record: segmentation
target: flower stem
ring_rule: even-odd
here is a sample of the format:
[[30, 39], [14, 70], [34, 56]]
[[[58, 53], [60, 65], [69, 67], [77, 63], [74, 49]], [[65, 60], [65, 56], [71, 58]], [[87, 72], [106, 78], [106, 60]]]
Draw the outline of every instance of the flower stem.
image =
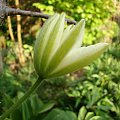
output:
[[[44, 82], [44, 80], [40, 80], [40, 78], [38, 78], [38, 79], [34, 84], [25, 94], [25, 95], [21, 98], [14, 104], [4, 113], [3, 114], [0, 118], [0, 120], [3, 120], [7, 117], [19, 107], [31, 94], [34, 90], [40, 86], [42, 86]], [[41, 81], [41, 82], [40, 83], [40, 81]]]

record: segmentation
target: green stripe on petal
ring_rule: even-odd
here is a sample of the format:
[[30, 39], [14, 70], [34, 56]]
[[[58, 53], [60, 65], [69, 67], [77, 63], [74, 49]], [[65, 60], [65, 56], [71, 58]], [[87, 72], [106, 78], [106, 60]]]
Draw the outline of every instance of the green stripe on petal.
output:
[[75, 25], [69, 25], [64, 31], [62, 37], [62, 38], [60, 42], [61, 45], [66, 39], [69, 34], [69, 33], [74, 26]]
[[75, 39], [77, 39], [73, 47], [73, 48], [77, 48], [81, 47], [83, 38], [84, 36], [85, 23], [85, 20], [83, 18], [81, 21], [81, 25], [79, 29], [80, 29], [80, 31], [79, 36]]
[[58, 48], [60, 44], [60, 40], [61, 40], [64, 28], [65, 16], [65, 14], [61, 14], [59, 18], [56, 23], [57, 24], [53, 23], [55, 24], [53, 29], [52, 30], [46, 46], [45, 49], [42, 59], [41, 63], [42, 62], [41, 68], [43, 71], [44, 72], [46, 68], [49, 63], [49, 62], [55, 53]]
[[50, 78], [48, 77], [53, 77], [54, 75], [54, 77], [66, 74], [72, 72], [73, 72], [80, 69], [81, 68], [91, 63], [92, 61], [100, 56], [108, 46], [108, 44], [106, 43], [100, 43], [86, 47], [82, 47], [75, 50], [75, 49], [65, 57], [56, 69], [46, 77]]
[[59, 64], [62, 60], [69, 52], [76, 44], [77, 42], [78, 44], [79, 37], [81, 41], [81, 31], [82, 33], [81, 29], [82, 27], [82, 30], [85, 25], [85, 21], [83, 20], [81, 20], [70, 32], [68, 36], [67, 35], [66, 39], [56, 52], [56, 53], [51, 60], [48, 67], [46, 74], [47, 74], [54, 70]]
[[37, 73], [40, 74], [41, 70], [40, 71], [40, 67], [42, 63], [41, 64], [41, 59], [45, 49], [45, 47], [47, 43], [48, 39], [50, 36], [51, 30], [53, 29], [54, 25], [57, 21], [59, 17], [59, 16], [60, 15], [56, 14], [55, 15], [49, 18], [45, 23], [41, 29], [38, 35], [37, 36], [37, 37], [34, 48], [34, 65]]

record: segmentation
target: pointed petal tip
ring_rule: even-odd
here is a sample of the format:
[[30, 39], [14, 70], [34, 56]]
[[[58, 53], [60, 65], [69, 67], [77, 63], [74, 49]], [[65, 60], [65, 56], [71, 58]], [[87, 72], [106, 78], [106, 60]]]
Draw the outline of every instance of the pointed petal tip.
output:
[[65, 17], [66, 14], [63, 12], [61, 15]]
[[82, 23], [83, 22], [87, 21], [85, 19], [81, 19]]
[[56, 13], [51, 16], [51, 17], [54, 16], [52, 17], [56, 17], [55, 18], [60, 16], [60, 14]]
[[109, 46], [111, 44], [109, 43], [105, 43], [104, 42], [105, 46]]
[[[101, 42], [102, 43], [98, 43], [90, 46], [96, 46], [96, 50], [100, 51], [104, 51], [105, 50], [109, 47], [109, 43]], [[88, 47], [89, 47], [89, 46], [88, 45]]]
[[63, 19], [65, 22], [65, 13], [63, 13], [60, 15], [61, 19]]
[[85, 25], [86, 20], [85, 19], [81, 19], [80, 22], [84, 23], [82, 24]]
[[104, 43], [97, 43], [100, 44], [103, 46], [107, 48], [110, 44], [108, 43], [102, 42]]
[[84, 31], [85, 25], [85, 19], [82, 19], [77, 23], [76, 28], [78, 25], [78, 28], [82, 28]]

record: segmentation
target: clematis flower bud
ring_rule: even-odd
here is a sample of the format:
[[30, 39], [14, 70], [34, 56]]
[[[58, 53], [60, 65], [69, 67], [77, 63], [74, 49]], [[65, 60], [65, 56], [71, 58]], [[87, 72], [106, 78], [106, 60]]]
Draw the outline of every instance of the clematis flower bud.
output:
[[94, 60], [100, 56], [108, 46], [108, 43], [100, 43], [93, 45], [92, 45], [85, 47], [81, 47], [83, 37], [84, 33], [85, 21], [83, 18], [77, 25], [73, 26], [68, 26], [65, 30], [64, 22], [65, 24], [65, 14], [60, 14], [62, 15], [56, 14], [55, 14], [47, 20], [46, 21], [43, 26], [40, 30], [37, 36], [34, 49], [34, 63], [35, 69], [38, 75], [42, 78], [49, 78], [56, 77], [67, 74], [68, 73], [76, 71], [89, 64]]

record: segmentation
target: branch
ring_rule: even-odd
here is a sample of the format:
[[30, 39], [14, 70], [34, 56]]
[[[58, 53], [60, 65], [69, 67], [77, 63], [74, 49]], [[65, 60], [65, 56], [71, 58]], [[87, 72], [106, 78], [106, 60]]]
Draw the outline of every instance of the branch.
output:
[[[23, 10], [12, 8], [11, 8], [7, 6], [3, 6], [5, 7], [1, 7], [4, 8], [2, 14], [3, 12], [5, 17], [6, 16], [17, 15], [30, 16], [35, 17], [39, 17], [47, 19], [51, 16], [50, 15], [41, 13], [42, 12], [36, 12]], [[72, 20], [66, 18], [65, 21], [66, 19], [67, 23], [72, 24], [76, 24], [76, 21]], [[2, 16], [4, 15], [0, 15], [1, 16]], [[3, 19], [1, 17], [0, 18]], [[1, 12], [0, 11], [0, 13], [1, 13]]]

